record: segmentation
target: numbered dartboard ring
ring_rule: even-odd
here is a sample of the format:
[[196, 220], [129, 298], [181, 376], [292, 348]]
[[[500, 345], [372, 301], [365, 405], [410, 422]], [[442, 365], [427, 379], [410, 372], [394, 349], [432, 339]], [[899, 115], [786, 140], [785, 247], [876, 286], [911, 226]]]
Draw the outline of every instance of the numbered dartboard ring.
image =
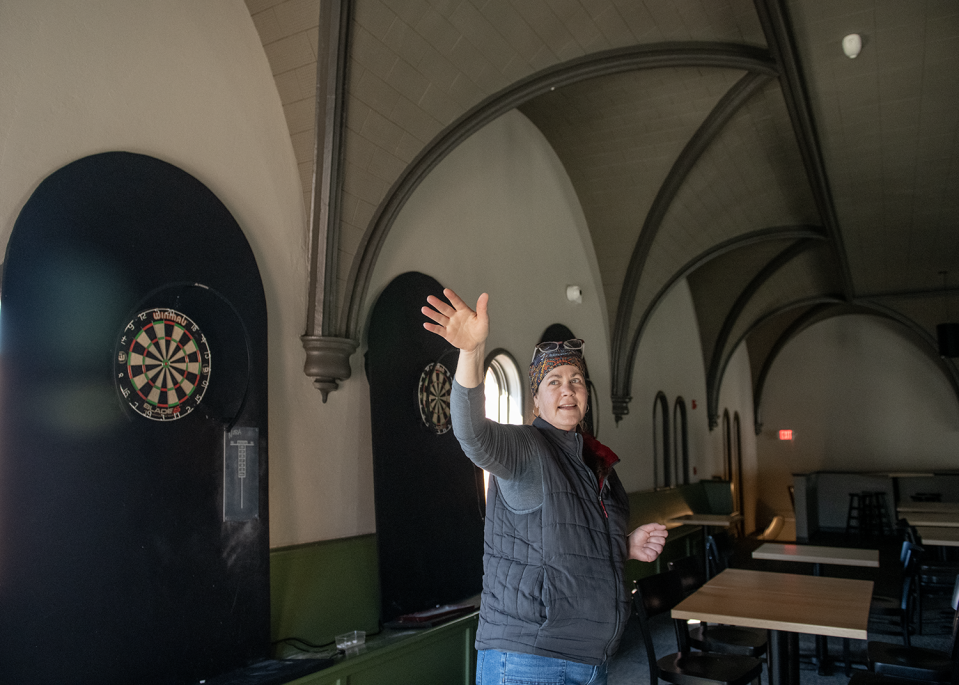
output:
[[117, 345], [116, 364], [118, 390], [123, 400], [137, 413], [151, 420], [170, 421], [181, 418], [192, 412], [200, 403], [209, 384], [211, 356], [207, 340], [195, 322], [179, 311], [165, 308], [154, 308], [137, 313], [123, 329]]
[[442, 364], [434, 362], [427, 365], [421, 375], [418, 388], [419, 409], [422, 421], [429, 428], [438, 435], [445, 433], [451, 429], [450, 410], [450, 396], [452, 385], [452, 378], [450, 372]]

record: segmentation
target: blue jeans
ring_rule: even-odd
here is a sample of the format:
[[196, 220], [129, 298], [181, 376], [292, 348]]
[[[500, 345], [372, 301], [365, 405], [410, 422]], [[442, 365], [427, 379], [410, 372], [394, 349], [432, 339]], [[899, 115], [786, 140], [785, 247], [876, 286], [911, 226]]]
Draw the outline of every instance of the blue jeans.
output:
[[607, 665], [591, 666], [576, 662], [540, 656], [494, 650], [479, 650], [477, 659], [476, 685], [607, 685]]

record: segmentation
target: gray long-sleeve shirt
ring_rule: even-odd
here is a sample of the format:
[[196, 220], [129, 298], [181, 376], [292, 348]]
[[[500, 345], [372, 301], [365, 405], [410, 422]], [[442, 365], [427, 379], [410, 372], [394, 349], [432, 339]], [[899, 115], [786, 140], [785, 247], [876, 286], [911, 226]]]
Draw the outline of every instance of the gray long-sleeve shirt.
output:
[[483, 385], [472, 388], [465, 388], [454, 380], [451, 395], [451, 414], [454, 434], [469, 459], [477, 466], [499, 479], [500, 490], [508, 507], [517, 512], [531, 511], [542, 505], [544, 496], [542, 464], [536, 452], [528, 426], [503, 425], [485, 418], [485, 397]]

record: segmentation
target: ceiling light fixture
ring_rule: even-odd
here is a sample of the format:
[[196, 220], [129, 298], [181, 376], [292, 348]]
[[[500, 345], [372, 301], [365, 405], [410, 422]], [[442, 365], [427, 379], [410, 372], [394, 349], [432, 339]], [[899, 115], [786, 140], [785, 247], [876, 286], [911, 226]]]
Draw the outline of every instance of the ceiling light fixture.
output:
[[842, 48], [844, 53], [848, 58], [853, 59], [857, 57], [861, 51], [862, 47], [862, 39], [860, 35], [853, 33], [844, 37], [842, 41]]

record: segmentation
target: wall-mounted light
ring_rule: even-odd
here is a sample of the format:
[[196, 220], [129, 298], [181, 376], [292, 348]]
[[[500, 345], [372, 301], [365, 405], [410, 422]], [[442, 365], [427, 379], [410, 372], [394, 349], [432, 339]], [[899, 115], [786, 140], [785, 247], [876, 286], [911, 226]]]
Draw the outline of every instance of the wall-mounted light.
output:
[[862, 48], [862, 40], [860, 35], [854, 33], [844, 37], [842, 41], [842, 48], [844, 53], [848, 58], [853, 59], [857, 57], [860, 53]]
[[568, 285], [566, 291], [566, 295], [569, 302], [573, 303], [582, 303], [582, 290], [579, 286], [575, 285]]

